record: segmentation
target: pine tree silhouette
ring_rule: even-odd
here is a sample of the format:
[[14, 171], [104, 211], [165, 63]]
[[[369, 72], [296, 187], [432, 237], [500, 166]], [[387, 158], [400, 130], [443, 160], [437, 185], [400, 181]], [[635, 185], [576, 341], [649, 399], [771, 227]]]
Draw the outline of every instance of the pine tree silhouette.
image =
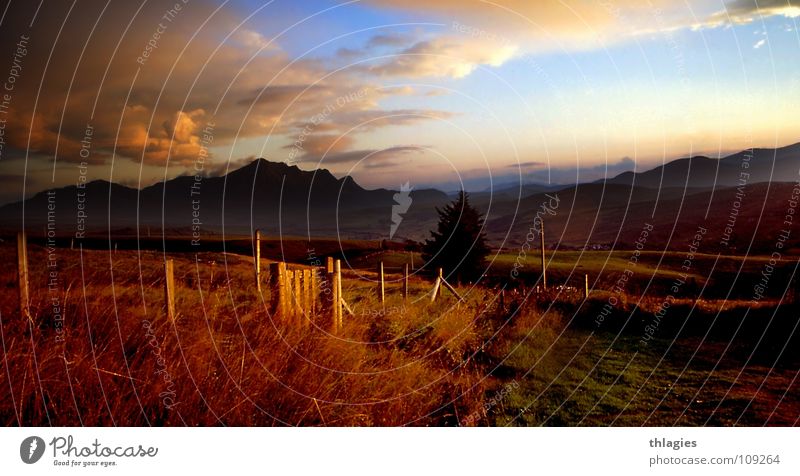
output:
[[425, 241], [423, 249], [423, 256], [429, 269], [443, 268], [446, 275], [455, 276], [457, 283], [478, 278], [482, 272], [484, 261], [490, 250], [486, 242], [486, 237], [482, 230], [484, 220], [482, 215], [469, 202], [469, 195], [462, 190], [456, 200], [441, 209], [436, 209], [439, 216], [439, 220], [436, 231], [431, 231], [431, 238]]

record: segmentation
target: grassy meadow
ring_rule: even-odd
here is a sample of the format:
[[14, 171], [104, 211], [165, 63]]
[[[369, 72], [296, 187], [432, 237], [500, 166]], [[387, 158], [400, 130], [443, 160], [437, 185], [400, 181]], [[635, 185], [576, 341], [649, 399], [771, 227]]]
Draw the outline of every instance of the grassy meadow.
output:
[[[173, 323], [164, 316], [163, 252], [57, 248], [49, 260], [45, 247], [29, 244], [31, 318], [19, 317], [15, 266], [6, 266], [0, 277], [0, 324], [4, 373], [0, 418], [5, 425], [476, 425], [792, 425], [800, 416], [797, 383], [799, 357], [794, 300], [778, 301], [793, 291], [787, 279], [784, 291], [755, 305], [745, 300], [745, 287], [727, 299], [705, 289], [732, 273], [751, 283], [765, 259], [699, 255], [695, 258], [697, 294], [676, 296], [646, 343], [641, 339], [648, 325], [652, 328], [671, 280], [678, 274], [682, 257], [677, 254], [644, 253], [624, 294], [611, 291], [616, 278], [626, 268], [630, 251], [561, 251], [549, 255], [551, 290], [536, 292], [539, 268], [530, 254], [517, 280], [505, 280], [518, 255], [503, 253], [496, 255], [485, 284], [456, 286], [463, 303], [446, 292], [434, 303], [429, 302], [432, 282], [426, 270], [413, 270], [408, 301], [401, 299], [399, 267], [408, 262], [422, 263], [420, 255], [367, 242], [310, 244], [290, 239], [284, 247], [266, 244], [261, 256], [282, 257], [302, 267], [310, 255], [343, 257], [343, 295], [355, 314], [345, 316], [343, 329], [333, 336], [326, 315], [303, 315], [300, 326], [270, 314], [268, 286], [260, 296], [253, 285], [253, 260], [245, 253], [170, 251], [175, 264], [177, 318]], [[386, 302], [381, 306], [375, 295], [376, 264], [381, 260], [387, 269]], [[16, 248], [7, 240], [0, 247], [0, 259], [14, 264]], [[571, 285], [579, 273], [580, 292], [554, 289], [558, 284]], [[590, 274], [590, 298], [582, 297], [582, 274]], [[610, 297], [616, 297], [611, 310], [606, 309]]]

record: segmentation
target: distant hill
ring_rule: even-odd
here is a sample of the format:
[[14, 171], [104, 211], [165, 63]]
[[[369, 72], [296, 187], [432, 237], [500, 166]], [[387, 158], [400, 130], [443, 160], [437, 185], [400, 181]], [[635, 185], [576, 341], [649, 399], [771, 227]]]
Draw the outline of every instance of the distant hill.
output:
[[[647, 171], [638, 173], [626, 172], [604, 181], [610, 184], [623, 184], [649, 188], [670, 187], [689, 188], [734, 187], [740, 185], [740, 173], [749, 173], [745, 180], [748, 185], [763, 182], [789, 182], [797, 180], [800, 167], [800, 143], [776, 149], [755, 149], [739, 152], [720, 159], [714, 159], [702, 156], [679, 159]], [[744, 161], [750, 164], [743, 166]]]
[[[559, 202], [555, 215], [544, 215], [547, 245], [578, 249], [632, 248], [646, 223], [654, 226], [647, 239], [646, 250], [665, 250], [686, 251], [690, 240], [700, 225], [708, 230], [700, 251], [704, 253], [772, 253], [779, 231], [785, 227], [782, 222], [795, 185], [787, 183], [760, 183], [747, 186], [740, 190], [730, 188], [681, 194], [674, 188], [661, 190], [623, 185], [585, 184], [555, 192]], [[536, 215], [529, 213], [496, 217], [487, 220], [487, 229], [490, 237], [509, 236], [505, 248], [512, 250], [520, 250]], [[542, 194], [526, 198], [519, 207], [524, 210], [535, 210], [543, 204], [552, 202], [548, 196]], [[800, 248], [800, 234], [794, 230], [783, 251], [787, 253], [793, 248]], [[722, 240], [731, 217], [735, 216], [730, 237]], [[740, 201], [737, 197], [740, 191], [744, 195]]]
[[[677, 160], [646, 172], [621, 174], [607, 181], [569, 186], [524, 185], [471, 194], [471, 201], [485, 214], [487, 236], [495, 246], [518, 250], [525, 242], [534, 218], [541, 205], [557, 196], [558, 206], [554, 215], [546, 215], [546, 240], [552, 246], [579, 248], [631, 248], [645, 223], [653, 223], [655, 230], [648, 239], [648, 249], [682, 249], [698, 225], [710, 230], [704, 251], [737, 252], [769, 252], [782, 225], [789, 198], [800, 167], [800, 143], [785, 148], [744, 151], [718, 160], [701, 157]], [[397, 190], [366, 190], [349, 177], [337, 178], [327, 170], [303, 171], [295, 166], [259, 159], [222, 177], [205, 177], [199, 182], [192, 176], [183, 176], [139, 190], [103, 181], [90, 182], [82, 191], [73, 186], [42, 192], [25, 201], [0, 207], [0, 229], [9, 232], [21, 229], [24, 208], [25, 228], [36, 235], [45, 233], [48, 216], [48, 199], [54, 194], [56, 232], [62, 235], [73, 234], [78, 224], [78, 197], [83, 193], [87, 230], [99, 234], [159, 234], [163, 228], [170, 235], [191, 235], [193, 225], [203, 233], [248, 234], [254, 229], [261, 229], [265, 235], [352, 239], [390, 239]], [[436, 209], [452, 200], [447, 194], [432, 188], [410, 191], [407, 211], [402, 213], [393, 240], [424, 240], [437, 223]], [[720, 239], [735, 207], [738, 213], [729, 239]], [[746, 185], [738, 189], [740, 171], [751, 173]], [[793, 233], [787, 248], [797, 246], [800, 233]]]
[[[496, 201], [513, 199], [515, 200], [539, 193], [544, 193], [559, 190], [570, 187], [572, 185], [551, 185], [536, 183], [508, 184], [506, 183], [492, 189], [488, 189], [478, 192], [473, 192], [469, 194], [475, 202], [484, 201], [488, 202], [490, 199]], [[457, 193], [450, 194], [455, 197]]]
[[[387, 238], [391, 227], [395, 191], [383, 189], [366, 190], [349, 177], [338, 179], [327, 170], [303, 171], [295, 166], [259, 159], [222, 177], [207, 177], [197, 182], [194, 176], [182, 176], [138, 190], [105, 181], [93, 181], [80, 191], [75, 185], [54, 190], [56, 227], [59, 233], [72, 233], [77, 229], [78, 203], [79, 193], [83, 193], [86, 215], [85, 223], [90, 231], [145, 229], [161, 230], [162, 226], [170, 232], [189, 234], [198, 220], [200, 229], [230, 234], [245, 233], [258, 228], [271, 235], [300, 235]], [[434, 207], [443, 205], [450, 199], [442, 192], [431, 189], [410, 191], [411, 204], [396, 232], [396, 237], [401, 238], [413, 232], [414, 217], [421, 214], [429, 216]], [[48, 194], [45, 190], [24, 202], [25, 228], [34, 232], [41, 232], [47, 224]], [[23, 202], [18, 202], [0, 207], [0, 227], [7, 229], [18, 229], [22, 226]]]

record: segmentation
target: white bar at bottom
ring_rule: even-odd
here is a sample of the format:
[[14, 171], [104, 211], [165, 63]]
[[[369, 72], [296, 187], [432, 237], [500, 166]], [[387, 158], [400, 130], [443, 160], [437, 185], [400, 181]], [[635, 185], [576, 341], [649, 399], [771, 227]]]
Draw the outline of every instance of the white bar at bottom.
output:
[[[243, 475], [250, 474], [396, 475], [427, 474], [485, 475], [490, 474], [627, 474], [738, 475], [800, 474], [797, 446], [800, 441], [800, 430], [793, 428], [5, 428], [0, 431], [0, 469], [8, 475], [69, 474], [149, 475], [170, 473]], [[45, 451], [37, 462], [26, 464], [21, 456], [23, 440], [38, 435], [45, 443]], [[145, 453], [150, 447], [157, 450], [154, 456], [102, 456], [103, 451], [122, 454], [128, 446], [139, 452], [139, 444]], [[655, 441], [672, 443], [665, 446], [653, 446]], [[72, 448], [66, 445], [72, 436]]]

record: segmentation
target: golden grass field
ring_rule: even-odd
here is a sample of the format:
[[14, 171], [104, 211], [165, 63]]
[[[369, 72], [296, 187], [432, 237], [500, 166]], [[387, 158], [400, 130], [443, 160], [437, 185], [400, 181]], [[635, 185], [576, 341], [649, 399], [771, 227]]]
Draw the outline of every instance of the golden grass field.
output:
[[[607, 299], [608, 291], [596, 288], [588, 301], [577, 295], [529, 295], [507, 292], [501, 307], [496, 289], [460, 285], [464, 303], [445, 293], [435, 304], [430, 302], [431, 279], [415, 275], [410, 280], [411, 296], [405, 303], [400, 296], [398, 274], [387, 275], [387, 301], [382, 307], [374, 295], [374, 260], [381, 259], [393, 268], [409, 257], [405, 252], [362, 253], [344, 273], [343, 295], [354, 311], [337, 335], [330, 335], [326, 316], [306, 316], [300, 327], [268, 313], [269, 289], [260, 296], [254, 287], [252, 258], [243, 255], [215, 253], [170, 253], [175, 262], [177, 320], [165, 318], [162, 252], [55, 249], [58, 285], [49, 290], [46, 249], [30, 244], [31, 319], [20, 318], [14, 266], [0, 274], [3, 366], [1, 418], [4, 425], [327, 425], [575, 425], [704, 424], [791, 425], [800, 417], [797, 397], [797, 350], [779, 353], [779, 344], [797, 341], [783, 330], [756, 345], [749, 324], [745, 340], [727, 324], [702, 339], [704, 327], [676, 333], [671, 324], [647, 349], [638, 345], [635, 331], [620, 328], [627, 314], [644, 321], [656, 310], [659, 296], [626, 296], [604, 329], [593, 329], [590, 320]], [[684, 299], [675, 303], [676, 320], [694, 304], [698, 322], [704, 325], [715, 314], [734, 321], [746, 307], [744, 302]], [[15, 263], [15, 248], [7, 243], [0, 246], [0, 260]], [[774, 309], [776, 303], [766, 302], [763, 313]]]
[[[6, 380], [1, 415], [5, 425], [220, 425], [359, 425], [442, 424], [456, 420], [456, 414], [472, 412], [481, 403], [484, 387], [477, 366], [467, 357], [477, 351], [483, 338], [476, 311], [465, 313], [463, 308], [478, 309], [485, 295], [470, 294], [470, 303], [456, 310], [453, 300], [408, 302], [389, 297], [384, 317], [375, 317], [380, 307], [346, 276], [344, 296], [350, 296], [356, 316], [346, 319], [341, 335], [332, 336], [316, 316], [308, 316], [309, 324], [300, 330], [270, 317], [263, 299], [254, 291], [252, 259], [233, 255], [175, 255], [177, 320], [169, 323], [164, 314], [162, 255], [152, 252], [58, 251], [60, 285], [56, 296], [61, 302], [64, 340], [60, 341], [47, 282], [44, 248], [29, 246], [32, 320], [21, 320], [17, 307], [16, 278], [13, 272], [3, 273], [2, 323]], [[412, 291], [421, 295], [429, 290], [429, 283], [413, 279]], [[3, 260], [14, 262], [14, 248], [2, 247]]]

